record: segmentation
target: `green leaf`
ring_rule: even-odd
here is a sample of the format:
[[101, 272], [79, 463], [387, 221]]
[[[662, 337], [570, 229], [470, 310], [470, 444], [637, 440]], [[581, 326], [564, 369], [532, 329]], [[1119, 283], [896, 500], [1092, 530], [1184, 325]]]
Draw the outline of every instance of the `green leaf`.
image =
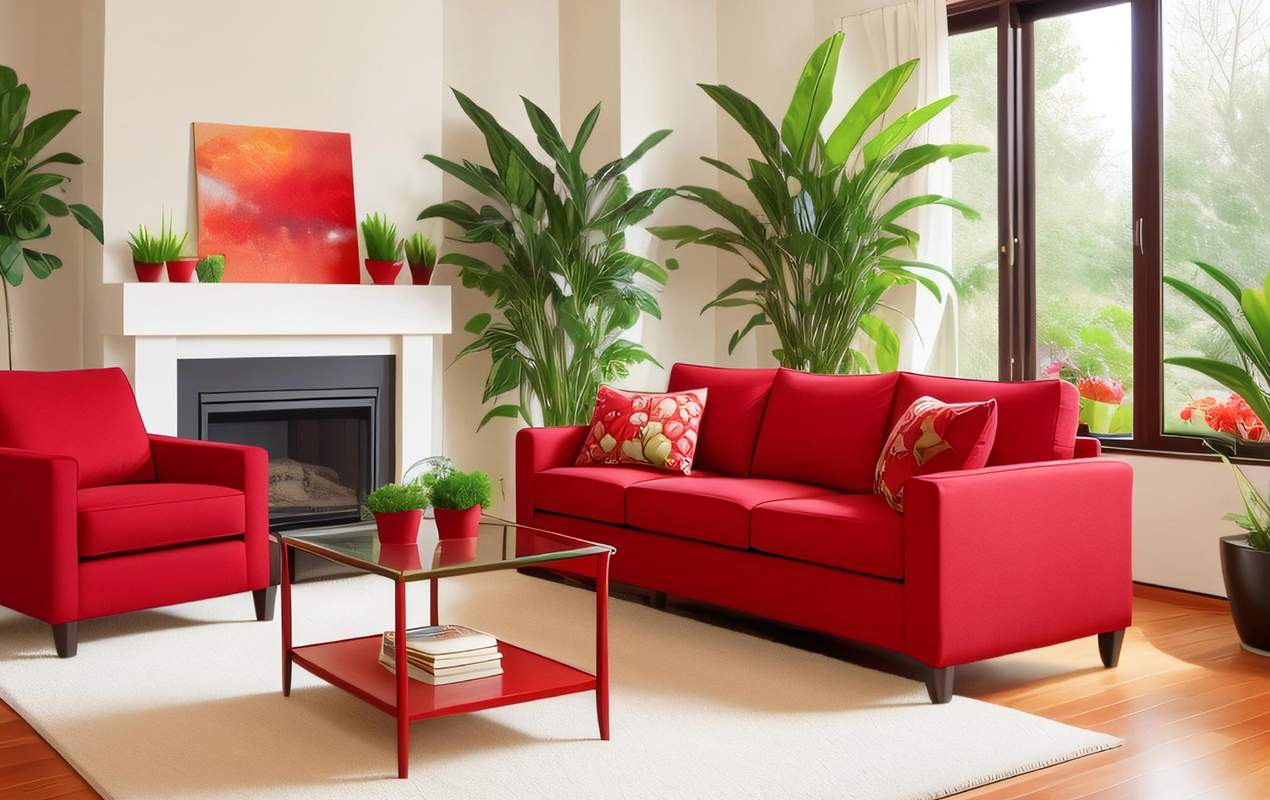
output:
[[48, 277], [53, 271], [60, 268], [63, 262], [57, 256], [41, 253], [23, 248], [23, 255], [33, 276], [41, 280]]
[[957, 95], [951, 95], [902, 115], [865, 145], [863, 151], [866, 164], [873, 164], [886, 157], [902, 142], [957, 100]]
[[875, 358], [879, 372], [884, 373], [892, 372], [898, 369], [898, 363], [900, 351], [900, 341], [898, 336], [884, 320], [867, 313], [860, 318], [860, 330], [876, 343]]
[[1207, 274], [1216, 282], [1228, 291], [1237, 303], [1241, 302], [1242, 298], [1242, 287], [1228, 274], [1217, 268], [1200, 261], [1194, 261], [1193, 263]]
[[30, 91], [26, 84], [22, 84], [0, 96], [0, 143], [13, 144], [21, 133], [30, 96]]
[[84, 163], [83, 159], [75, 155], [68, 152], [60, 152], [39, 161], [31, 166], [27, 169], [34, 170], [51, 163], [59, 163], [73, 165], [79, 165]]
[[103, 222], [94, 210], [83, 204], [71, 204], [66, 207], [81, 226], [93, 235], [99, 243], [104, 243]]
[[812, 146], [816, 142], [821, 124], [832, 102], [832, 94], [840, 52], [844, 37], [839, 31], [820, 44], [805, 65], [781, 126], [781, 139], [792, 155], [795, 164], [800, 166], [805, 163]]
[[701, 156], [700, 160], [715, 167], [724, 173], [743, 181], [746, 180], [745, 176], [733, 167], [722, 161], [709, 157]]
[[980, 216], [976, 211], [960, 201], [945, 196], [934, 194], [928, 194], [907, 198], [897, 203], [887, 212], [879, 218], [879, 224], [884, 227], [894, 222], [905, 213], [915, 208], [931, 205], [943, 205], [958, 211], [968, 220], [977, 220]]
[[14, 148], [14, 155], [25, 160], [31, 159], [69, 124], [80, 112], [76, 110], [67, 109], [52, 112], [36, 119], [27, 124], [20, 140]]
[[513, 419], [519, 416], [520, 411], [518, 405], [507, 404], [497, 406], [492, 409], [483, 417], [478, 426], [477, 431], [479, 432], [487, 423], [496, 418], [509, 418]]
[[771, 121], [754, 102], [727, 86], [703, 84], [697, 84], [719, 107], [729, 114], [754, 141], [763, 157], [773, 164], [780, 162], [780, 135]]
[[1219, 325], [1244, 357], [1249, 359], [1263, 372], [1270, 372], [1270, 354], [1265, 351], [1258, 340], [1250, 337], [1242, 330], [1226, 307], [1212, 295], [1171, 276], [1164, 276], [1163, 281], [1189, 299]]
[[825, 154], [830, 164], [843, 164], [850, 156], [869, 127], [890, 107], [918, 64], [918, 60], [914, 59], [889, 70], [862, 93], [826, 141]]
[[464, 325], [464, 330], [473, 334], [480, 334], [492, 320], [492, 314], [482, 312], [475, 315]]
[[17, 239], [0, 234], [0, 273], [12, 286], [17, 287], [22, 282], [25, 263], [23, 249]]
[[728, 354], [731, 355], [736, 347], [753, 328], [763, 325], [769, 324], [766, 314], [761, 312], [751, 317], [744, 327], [734, 333], [729, 342], [728, 350]]
[[62, 200], [52, 195], [44, 194], [39, 197], [39, 204], [44, 211], [49, 214], [56, 217], [64, 217], [69, 215], [70, 211], [66, 204]]
[[18, 86], [18, 79], [15, 71], [11, 68], [6, 66], [0, 65], [0, 94], [11, 91]]
[[572, 154], [576, 157], [580, 156], [594, 129], [601, 111], [601, 104], [597, 103], [590, 111], [584, 119], [580, 126], [578, 131], [574, 138], [574, 142], [571, 150]]
[[911, 174], [924, 167], [944, 159], [952, 160], [969, 155], [990, 152], [988, 147], [979, 145], [957, 144], [923, 144], [908, 148], [899, 154], [889, 168], [889, 172], [893, 173], [897, 179]]

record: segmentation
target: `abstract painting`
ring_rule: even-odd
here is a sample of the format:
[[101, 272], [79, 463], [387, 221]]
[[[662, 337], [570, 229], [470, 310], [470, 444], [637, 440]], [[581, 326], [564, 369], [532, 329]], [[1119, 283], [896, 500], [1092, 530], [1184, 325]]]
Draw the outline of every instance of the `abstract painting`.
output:
[[225, 255], [224, 281], [258, 283], [360, 283], [352, 168], [350, 134], [194, 122], [199, 254], [213, 253]]

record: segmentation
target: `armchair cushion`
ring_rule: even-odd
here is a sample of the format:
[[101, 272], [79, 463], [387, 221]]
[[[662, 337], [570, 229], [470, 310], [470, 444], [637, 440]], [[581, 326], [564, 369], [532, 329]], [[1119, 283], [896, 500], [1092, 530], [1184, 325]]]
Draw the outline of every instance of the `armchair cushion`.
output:
[[117, 368], [54, 372], [0, 372], [0, 447], [68, 456], [78, 463], [78, 488], [154, 480], [155, 474], [147, 435], [130, 386], [123, 372]]
[[95, 487], [80, 490], [78, 494], [78, 536], [80, 557], [103, 556], [158, 548], [244, 534], [246, 521], [244, 496], [241, 491], [220, 486], [178, 483], [146, 483]]

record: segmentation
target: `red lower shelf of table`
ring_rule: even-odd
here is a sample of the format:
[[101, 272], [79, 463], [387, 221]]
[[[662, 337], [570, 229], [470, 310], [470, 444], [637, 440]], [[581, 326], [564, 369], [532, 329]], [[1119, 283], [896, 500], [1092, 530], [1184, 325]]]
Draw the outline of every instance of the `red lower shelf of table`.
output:
[[[521, 648], [499, 641], [503, 675], [438, 686], [414, 680], [409, 681], [409, 715], [412, 720], [473, 711], [596, 689], [596, 678], [591, 674]], [[382, 636], [374, 635], [360, 638], [295, 647], [292, 652], [293, 661], [315, 675], [390, 714], [396, 715], [396, 677], [378, 662]]]

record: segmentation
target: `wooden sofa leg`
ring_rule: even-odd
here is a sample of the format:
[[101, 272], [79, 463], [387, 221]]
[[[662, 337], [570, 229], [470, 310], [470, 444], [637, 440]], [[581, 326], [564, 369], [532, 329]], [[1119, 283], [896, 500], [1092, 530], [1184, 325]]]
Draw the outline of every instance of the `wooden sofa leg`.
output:
[[77, 654], [77, 621], [52, 625], [55, 646], [58, 658], [71, 658]]
[[271, 621], [274, 616], [275, 603], [277, 590], [277, 586], [270, 586], [266, 588], [252, 591], [253, 599], [255, 607], [256, 619], [259, 621]]
[[925, 678], [926, 686], [930, 700], [933, 704], [945, 704], [949, 702], [953, 694], [954, 672], [954, 666], [939, 668], [929, 668]]
[[1098, 645], [1101, 659], [1105, 668], [1117, 667], [1125, 634], [1125, 628], [1114, 631], [1098, 634]]

